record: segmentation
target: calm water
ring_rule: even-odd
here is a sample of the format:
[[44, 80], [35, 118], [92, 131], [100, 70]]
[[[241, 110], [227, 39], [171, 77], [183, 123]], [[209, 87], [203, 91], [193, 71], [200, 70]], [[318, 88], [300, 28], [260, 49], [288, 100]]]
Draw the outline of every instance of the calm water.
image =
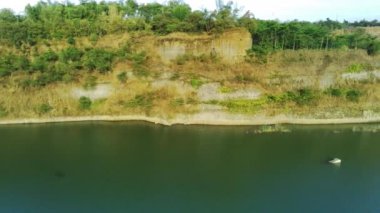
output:
[[[273, 133], [257, 134], [253, 133], [256, 127], [225, 127], [183, 126], [166, 127], [142, 123], [99, 123], [0, 126], [0, 212], [256, 212], [380, 212], [380, 133], [360, 132], [352, 132], [352, 126], [315, 126], [310, 127], [291, 126], [292, 133]], [[344, 161], [340, 167], [327, 164], [326, 161], [333, 157], [339, 157]]]

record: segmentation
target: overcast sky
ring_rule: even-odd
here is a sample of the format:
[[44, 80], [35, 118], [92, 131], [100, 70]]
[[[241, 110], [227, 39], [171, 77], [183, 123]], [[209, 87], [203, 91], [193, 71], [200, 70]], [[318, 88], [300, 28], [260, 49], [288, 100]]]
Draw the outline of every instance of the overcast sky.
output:
[[[352, 21], [364, 19], [371, 20], [375, 19], [380, 20], [380, 0], [235, 0], [239, 8], [243, 8], [245, 11], [249, 10], [254, 14], [256, 18], [265, 19], [278, 19], [284, 21], [297, 19], [300, 20], [304, 20], [315, 21], [328, 18], [335, 20], [347, 20]], [[39, 0], [0, 0], [0, 8], [9, 8], [18, 13], [23, 11], [25, 6], [28, 4], [35, 4]], [[201, 9], [205, 8], [210, 9], [215, 9], [215, 0], [183, 0], [187, 3], [191, 5], [193, 9]], [[158, 2], [162, 3], [167, 2], [164, 0], [136, 0], [140, 3], [153, 2]], [[70, 0], [74, 3], [78, 2], [80, 0]], [[62, 0], [57, 1], [62, 3]]]

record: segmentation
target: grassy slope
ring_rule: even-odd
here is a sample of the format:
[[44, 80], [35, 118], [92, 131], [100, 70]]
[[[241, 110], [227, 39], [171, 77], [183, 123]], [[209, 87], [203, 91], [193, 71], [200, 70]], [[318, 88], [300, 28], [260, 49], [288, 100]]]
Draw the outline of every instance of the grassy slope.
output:
[[[129, 77], [126, 83], [121, 83], [116, 76], [124, 71], [131, 74], [133, 63], [129, 60], [119, 61], [114, 64], [112, 72], [101, 74], [82, 72], [75, 81], [68, 83], [57, 83], [41, 88], [30, 88], [26, 90], [19, 87], [17, 81], [28, 74], [20, 73], [0, 80], [1, 91], [0, 96], [0, 115], [1, 119], [91, 115], [112, 115], [145, 114], [170, 118], [179, 113], [193, 113], [198, 111], [199, 101], [196, 94], [199, 86], [207, 82], [220, 82], [223, 86], [225, 92], [241, 89], [254, 88], [261, 90], [265, 95], [259, 104], [252, 103], [248, 100], [237, 100], [224, 103], [214, 103], [226, 107], [226, 111], [255, 114], [275, 115], [284, 113], [309, 117], [323, 118], [328, 117], [334, 118], [348, 116], [362, 116], [365, 111], [380, 113], [380, 87], [377, 80], [369, 80], [361, 82], [353, 81], [338, 81], [331, 87], [338, 88], [344, 93], [338, 97], [325, 94], [325, 89], [321, 89], [318, 79], [328, 76], [339, 76], [343, 73], [348, 72], [350, 66], [361, 64], [368, 66], [375, 70], [380, 70], [379, 57], [370, 57], [362, 50], [338, 51], [302, 50], [298, 51], [282, 51], [268, 57], [268, 63], [264, 64], [244, 62], [237, 65], [225, 64], [218, 59], [208, 58], [201, 60], [191, 58], [166, 64], [155, 57], [149, 57], [146, 66], [149, 70], [149, 77]], [[91, 108], [87, 110], [80, 109], [78, 100], [71, 96], [72, 90], [76, 88], [82, 88], [86, 78], [91, 75], [97, 77], [99, 83], [107, 83], [113, 86], [115, 92], [106, 99], [94, 101]], [[140, 36], [123, 35], [107, 35], [92, 45], [88, 38], [77, 38], [77, 48], [96, 47], [114, 50], [129, 39], [134, 39]], [[48, 45], [42, 41], [32, 50], [36, 55], [50, 48], [56, 51], [63, 49], [68, 46], [65, 41], [50, 41]], [[298, 101], [290, 98], [281, 99], [287, 91], [297, 92], [300, 88], [312, 91], [310, 99]], [[345, 93], [353, 89], [361, 92], [358, 100], [352, 101], [348, 100]], [[276, 101], [268, 101], [267, 96], [272, 96], [282, 100]], [[49, 110], [44, 110], [42, 105], [50, 105]], [[161, 83], [165, 86], [154, 86]], [[353, 70], [359, 72], [362, 70]]]

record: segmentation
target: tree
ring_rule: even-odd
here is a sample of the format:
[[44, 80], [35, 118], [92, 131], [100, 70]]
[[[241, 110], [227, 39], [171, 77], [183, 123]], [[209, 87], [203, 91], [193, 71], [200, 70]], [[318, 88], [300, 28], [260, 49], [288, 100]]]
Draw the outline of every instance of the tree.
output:
[[139, 8], [139, 7], [138, 3], [134, 0], [127, 0], [125, 6], [125, 11], [127, 16], [130, 17], [135, 16]]
[[138, 10], [139, 15], [145, 18], [145, 19], [148, 23], [153, 20], [154, 17], [163, 12], [163, 8], [164, 6], [158, 3], [147, 3], [149, 4], [140, 5], [139, 8], [139, 12]]
[[0, 12], [0, 21], [11, 23], [18, 21], [18, 17], [14, 15], [13, 11], [9, 9], [1, 9]]

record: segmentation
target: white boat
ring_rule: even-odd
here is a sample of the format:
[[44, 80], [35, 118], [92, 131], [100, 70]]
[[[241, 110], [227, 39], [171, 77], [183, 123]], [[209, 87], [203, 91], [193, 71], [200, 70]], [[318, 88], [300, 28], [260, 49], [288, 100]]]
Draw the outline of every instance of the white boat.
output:
[[330, 159], [329, 163], [337, 165], [341, 164], [341, 159], [337, 158], [335, 158], [331, 160]]

